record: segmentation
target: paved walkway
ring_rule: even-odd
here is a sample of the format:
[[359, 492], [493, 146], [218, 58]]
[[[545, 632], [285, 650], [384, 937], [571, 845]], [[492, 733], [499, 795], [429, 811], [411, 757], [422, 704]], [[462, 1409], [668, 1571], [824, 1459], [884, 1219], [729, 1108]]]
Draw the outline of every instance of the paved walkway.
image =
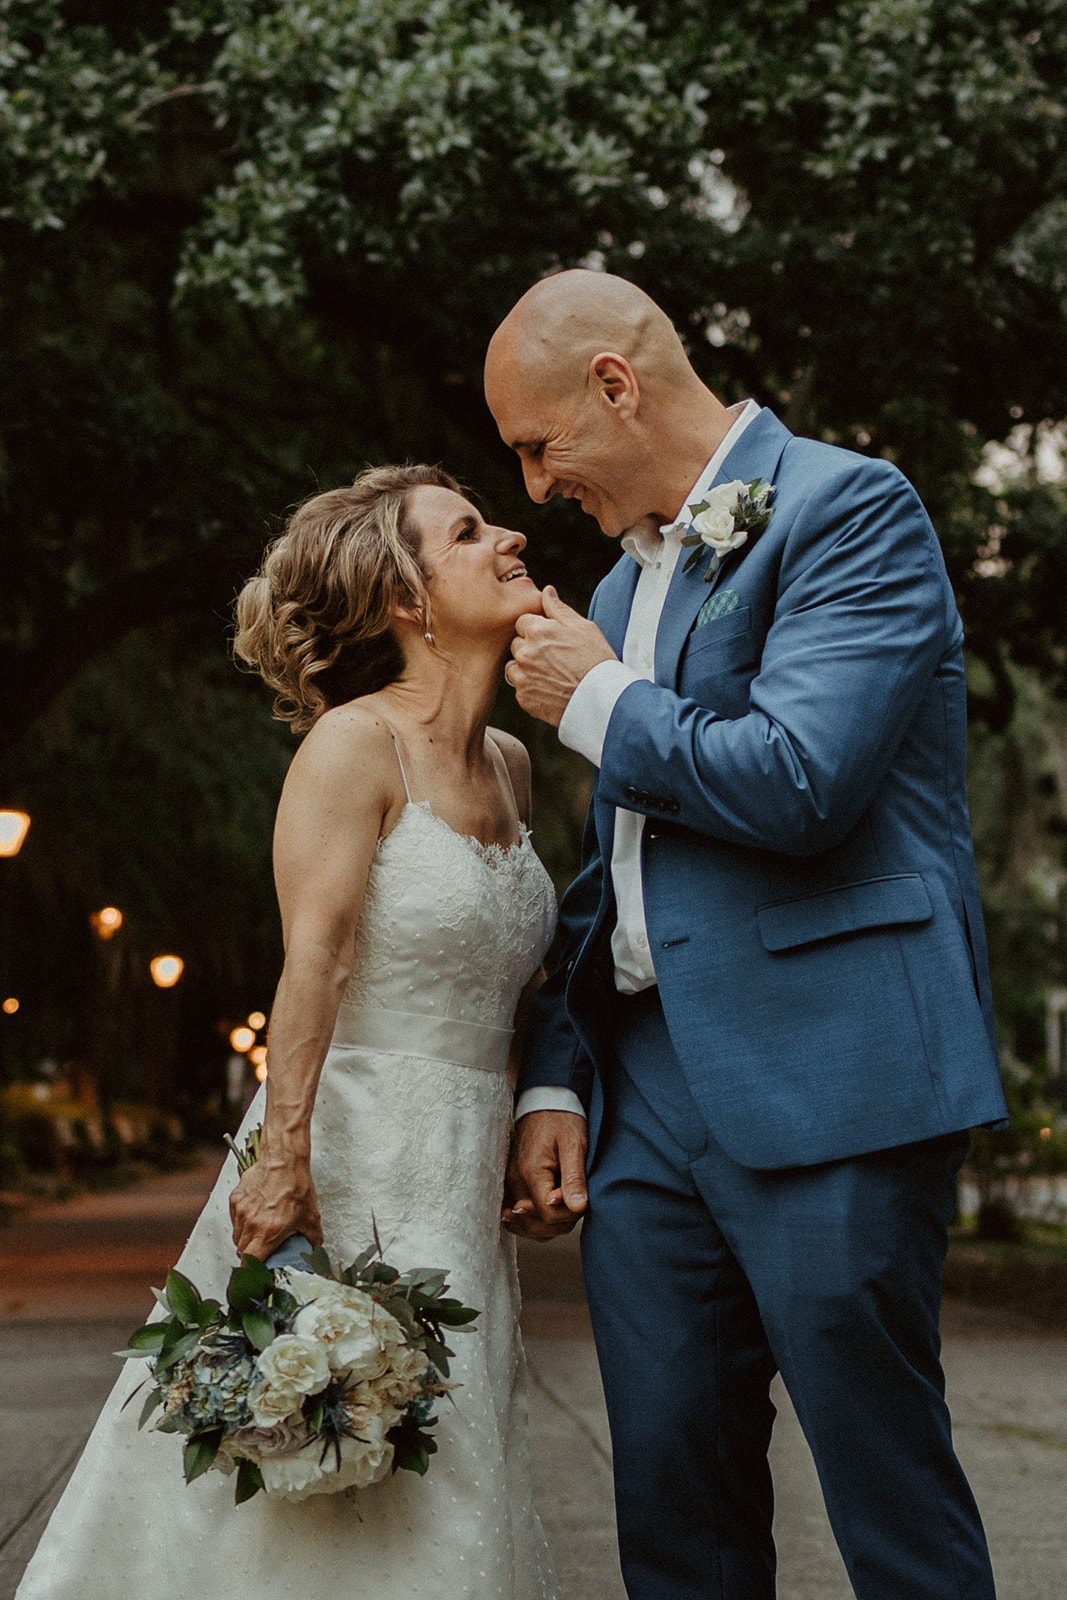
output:
[[[114, 1351], [146, 1311], [146, 1284], [161, 1282], [199, 1208], [214, 1169], [208, 1164], [196, 1171], [148, 1180], [133, 1189], [26, 1212], [0, 1233], [0, 1600], [9, 1599], [114, 1376]], [[1023, 1325], [953, 1304], [944, 1316], [945, 1360], [959, 1448], [986, 1520], [998, 1575], [1000, 1600], [1056, 1600], [1067, 1591], [1067, 1339], [1040, 1335]], [[615, 1557], [607, 1428], [572, 1240], [523, 1251], [524, 1323], [531, 1374], [531, 1421], [538, 1501], [567, 1600], [624, 1600]], [[787, 1398], [778, 1390], [780, 1414], [774, 1443], [781, 1600], [849, 1600], [851, 1592], [827, 1525], [811, 1461]]]

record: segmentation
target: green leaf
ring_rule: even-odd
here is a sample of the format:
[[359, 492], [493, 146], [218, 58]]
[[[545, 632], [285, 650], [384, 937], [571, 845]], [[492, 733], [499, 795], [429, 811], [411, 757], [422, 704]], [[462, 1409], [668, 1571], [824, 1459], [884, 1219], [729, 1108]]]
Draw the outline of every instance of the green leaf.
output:
[[326, 1250], [320, 1245], [312, 1251], [310, 1260], [313, 1271], [322, 1276], [334, 1276], [333, 1264]]
[[165, 1323], [157, 1322], [138, 1328], [130, 1337], [128, 1342], [129, 1350], [139, 1354], [157, 1350], [162, 1346], [165, 1332]]
[[201, 1332], [216, 1324], [221, 1324], [225, 1319], [219, 1302], [215, 1300], [206, 1300], [201, 1302], [198, 1312], [198, 1325]]
[[255, 1309], [243, 1312], [242, 1319], [243, 1331], [251, 1344], [258, 1350], [263, 1351], [274, 1341], [275, 1331], [272, 1319], [262, 1311]]
[[253, 1257], [245, 1256], [243, 1266], [233, 1269], [227, 1291], [228, 1302], [233, 1311], [240, 1313], [253, 1308], [255, 1302], [263, 1300], [274, 1285], [271, 1274], [264, 1264]]
[[473, 1323], [481, 1313], [477, 1310], [457, 1303], [441, 1302], [438, 1306], [436, 1313], [436, 1320], [458, 1331], [469, 1331], [469, 1325]]
[[250, 1499], [264, 1487], [262, 1474], [258, 1463], [246, 1458], [242, 1458], [238, 1460], [235, 1488], [235, 1504], [239, 1505]]
[[158, 1388], [154, 1388], [146, 1397], [138, 1421], [138, 1430], [142, 1429], [154, 1411], [162, 1402], [162, 1393]]
[[168, 1274], [166, 1289], [167, 1301], [174, 1314], [187, 1326], [198, 1324], [198, 1315], [201, 1299], [198, 1291], [189, 1279], [173, 1268]]
[[393, 1471], [402, 1470], [413, 1471], [423, 1476], [428, 1469], [430, 1458], [438, 1449], [436, 1441], [429, 1435], [416, 1428], [401, 1426], [390, 1434], [394, 1444]]
[[199, 1341], [200, 1334], [198, 1329], [194, 1329], [186, 1334], [170, 1347], [165, 1347], [158, 1360], [155, 1369], [158, 1374], [166, 1371], [194, 1349]]
[[223, 1436], [223, 1428], [217, 1428], [190, 1436], [184, 1449], [183, 1458], [185, 1480], [188, 1485], [211, 1468]]
[[436, 1269], [418, 1268], [405, 1273], [400, 1281], [405, 1287], [409, 1286], [428, 1296], [437, 1296], [446, 1286], [446, 1273]]
[[153, 1431], [169, 1434], [180, 1432], [179, 1424], [173, 1415], [167, 1415], [160, 1420]]

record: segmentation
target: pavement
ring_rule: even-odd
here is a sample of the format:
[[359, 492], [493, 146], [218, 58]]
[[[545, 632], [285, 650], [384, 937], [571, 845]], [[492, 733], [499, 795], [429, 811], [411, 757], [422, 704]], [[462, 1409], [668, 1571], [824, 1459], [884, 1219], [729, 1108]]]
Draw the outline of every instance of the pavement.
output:
[[[9, 1600], [117, 1371], [113, 1353], [148, 1312], [148, 1285], [162, 1283], [212, 1183], [218, 1161], [206, 1160], [191, 1171], [147, 1179], [128, 1190], [22, 1210], [0, 1234], [0, 1600]], [[1057, 1600], [1067, 1592], [1067, 1338], [1042, 1332], [1022, 1321], [951, 1303], [943, 1318], [944, 1356], [958, 1449], [985, 1518], [1002, 1600]], [[531, 1423], [536, 1497], [566, 1600], [625, 1600], [615, 1553], [608, 1433], [574, 1239], [522, 1248], [523, 1323], [531, 1380]], [[852, 1593], [827, 1524], [812, 1461], [785, 1393], [775, 1385], [779, 1414], [773, 1447], [780, 1600], [848, 1600]]]

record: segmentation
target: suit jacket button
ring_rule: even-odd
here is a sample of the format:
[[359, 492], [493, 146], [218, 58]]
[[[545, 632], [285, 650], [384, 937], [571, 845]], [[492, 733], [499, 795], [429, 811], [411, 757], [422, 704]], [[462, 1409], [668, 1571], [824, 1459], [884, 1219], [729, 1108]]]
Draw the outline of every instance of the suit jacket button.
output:
[[636, 802], [640, 799], [639, 793], [633, 786], [627, 786], [624, 790], [624, 797], [629, 800]]

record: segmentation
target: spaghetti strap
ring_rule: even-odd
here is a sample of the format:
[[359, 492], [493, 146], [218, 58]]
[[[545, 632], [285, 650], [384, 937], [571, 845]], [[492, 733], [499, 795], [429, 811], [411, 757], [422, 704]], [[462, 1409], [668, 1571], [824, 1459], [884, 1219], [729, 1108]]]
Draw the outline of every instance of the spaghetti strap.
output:
[[401, 753], [399, 742], [394, 732], [390, 729], [393, 739], [396, 754], [407, 799], [409, 803], [413, 803], [411, 794]]
[[400, 744], [394, 729], [383, 716], [382, 720], [392, 740], [398, 763], [408, 803], [414, 803], [411, 794], [401, 753]]

